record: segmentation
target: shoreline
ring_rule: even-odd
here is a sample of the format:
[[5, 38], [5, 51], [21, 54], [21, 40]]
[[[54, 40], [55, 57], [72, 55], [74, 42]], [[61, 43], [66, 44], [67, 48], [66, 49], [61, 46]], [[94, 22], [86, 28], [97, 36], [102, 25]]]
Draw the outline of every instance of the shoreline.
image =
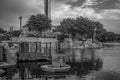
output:
[[120, 42], [107, 42], [103, 43], [103, 45], [114, 46], [120, 46]]

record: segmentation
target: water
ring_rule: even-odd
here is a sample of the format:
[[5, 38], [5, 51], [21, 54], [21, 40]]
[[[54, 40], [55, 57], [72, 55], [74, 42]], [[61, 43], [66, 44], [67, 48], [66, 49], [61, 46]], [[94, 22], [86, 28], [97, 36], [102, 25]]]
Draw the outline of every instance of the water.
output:
[[40, 67], [42, 65], [47, 64], [49, 63], [41, 62], [21, 62], [17, 63], [17, 65], [9, 67], [10, 68], [4, 68], [4, 69], [6, 72], [4, 76], [8, 79], [19, 80], [29, 80], [27, 79], [34, 80], [66, 80], [84, 80], [84, 78], [86, 78], [92, 73], [103, 70], [114, 71], [120, 71], [120, 46], [108, 46], [110, 47], [105, 47], [101, 49], [69, 49], [63, 51], [65, 54], [64, 62], [65, 62], [71, 66], [71, 70], [69, 72], [55, 73], [51, 73], [42, 71]]

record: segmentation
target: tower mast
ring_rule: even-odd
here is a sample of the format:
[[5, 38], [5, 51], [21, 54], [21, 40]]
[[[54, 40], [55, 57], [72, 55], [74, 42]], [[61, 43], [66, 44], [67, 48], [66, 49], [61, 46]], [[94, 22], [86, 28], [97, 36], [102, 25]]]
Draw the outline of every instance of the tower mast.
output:
[[47, 18], [51, 18], [51, 0], [44, 0], [44, 13]]

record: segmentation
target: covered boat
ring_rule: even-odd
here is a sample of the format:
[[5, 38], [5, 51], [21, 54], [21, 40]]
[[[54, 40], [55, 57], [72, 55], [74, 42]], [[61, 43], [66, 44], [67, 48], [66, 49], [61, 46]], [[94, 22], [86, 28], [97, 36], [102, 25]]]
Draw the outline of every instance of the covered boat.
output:
[[57, 58], [53, 60], [51, 65], [45, 65], [41, 66], [41, 67], [43, 71], [52, 72], [64, 72], [69, 71], [71, 67], [68, 65], [64, 63], [63, 62], [63, 57], [62, 56], [60, 57], [61, 56], [57, 57]]

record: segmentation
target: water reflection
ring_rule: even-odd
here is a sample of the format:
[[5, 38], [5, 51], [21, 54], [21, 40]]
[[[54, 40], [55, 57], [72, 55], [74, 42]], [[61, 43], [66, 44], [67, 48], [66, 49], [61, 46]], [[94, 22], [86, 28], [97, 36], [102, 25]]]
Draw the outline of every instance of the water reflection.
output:
[[64, 61], [69, 65], [71, 66], [71, 70], [68, 72], [55, 73], [45, 72], [41, 70], [40, 66], [44, 64], [50, 64], [52, 63], [34, 62], [18, 62], [16, 66], [14, 66], [4, 69], [6, 70], [6, 74], [5, 76], [9, 79], [16, 78], [20, 78], [22, 80], [28, 79], [41, 78], [39, 79], [44, 78], [46, 79], [53, 78], [57, 79], [62, 78], [66, 79], [66, 77], [71, 77], [69, 76], [75, 75], [79, 77], [82, 77], [90, 73], [90, 72], [95, 70], [96, 71], [100, 70], [102, 67], [102, 61], [100, 57], [97, 57], [97, 54], [95, 49], [69, 49], [64, 51], [65, 55]]
[[5, 68], [3, 69], [7, 72], [5, 72], [5, 77], [8, 79], [12, 79], [14, 75], [18, 73], [17, 65], [13, 66], [7, 68]]
[[[77, 59], [76, 57], [78, 57], [78, 56], [75, 57], [76, 54], [76, 53], [73, 54], [72, 52], [72, 56], [75, 58], [71, 59], [74, 61], [69, 60], [71, 61], [67, 62], [67, 64], [68, 64], [73, 68], [71, 70], [72, 74], [79, 76], [83, 76], [86, 75], [92, 71], [95, 71], [93, 70], [97, 71], [101, 69], [102, 67], [102, 63], [103, 65], [101, 58], [96, 55], [95, 50], [96, 49], [83, 49], [80, 51], [81, 55], [79, 57], [81, 58]], [[75, 49], [74, 51], [76, 51]]]

